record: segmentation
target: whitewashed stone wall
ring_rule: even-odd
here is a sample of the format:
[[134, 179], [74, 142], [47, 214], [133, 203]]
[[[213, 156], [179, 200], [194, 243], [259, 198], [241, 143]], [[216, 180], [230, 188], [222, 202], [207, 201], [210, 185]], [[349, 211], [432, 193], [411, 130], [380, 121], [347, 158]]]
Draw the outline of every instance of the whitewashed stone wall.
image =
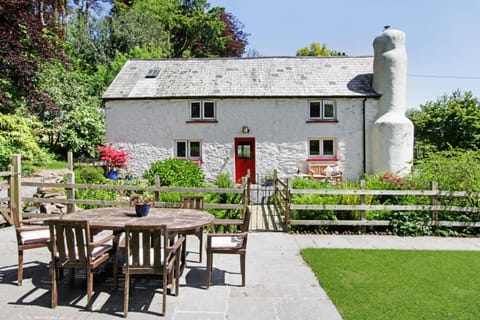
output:
[[[234, 137], [254, 137], [256, 144], [256, 173], [263, 175], [276, 169], [281, 177], [291, 177], [299, 171], [306, 173], [309, 137], [335, 137], [337, 141], [339, 163], [346, 179], [357, 179], [363, 172], [363, 98], [351, 99], [336, 99], [338, 123], [306, 123], [309, 115], [309, 99], [216, 99], [217, 123], [186, 123], [189, 118], [190, 100], [147, 100], [125, 101], [107, 101], [106, 106], [107, 132], [107, 141], [129, 152], [129, 168], [137, 176], [150, 167], [150, 163], [174, 157], [174, 139], [200, 139], [202, 143], [202, 168], [207, 181], [214, 181], [219, 173], [227, 171], [233, 179], [235, 166], [234, 151]], [[377, 99], [367, 99], [365, 103], [367, 136], [368, 131], [377, 115]], [[247, 134], [242, 134], [241, 129], [245, 124], [251, 131]]]

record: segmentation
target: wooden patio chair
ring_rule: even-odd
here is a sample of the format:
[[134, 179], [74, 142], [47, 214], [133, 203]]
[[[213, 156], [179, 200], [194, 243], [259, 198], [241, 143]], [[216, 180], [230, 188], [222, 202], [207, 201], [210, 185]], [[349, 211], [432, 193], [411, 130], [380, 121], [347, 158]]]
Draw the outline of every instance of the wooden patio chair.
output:
[[[207, 234], [207, 243], [206, 247], [207, 257], [206, 280], [206, 287], [209, 288], [211, 281], [211, 273], [213, 266], [213, 254], [238, 254], [240, 257], [240, 264], [242, 279], [242, 286], [245, 286], [246, 280], [245, 275], [246, 271], [245, 267], [246, 263], [246, 251], [248, 236], [248, 231], [251, 213], [250, 209], [247, 207], [244, 213], [243, 219], [243, 223], [241, 226], [241, 233], [211, 233]], [[214, 227], [211, 227], [212, 231], [214, 232]]]
[[125, 228], [126, 240], [125, 265], [122, 272], [125, 274], [124, 301], [124, 315], [126, 318], [128, 314], [129, 298], [129, 292], [131, 279], [130, 275], [139, 274], [143, 275], [150, 274], [158, 274], [162, 275], [162, 282], [163, 298], [162, 311], [164, 317], [166, 313], [166, 301], [167, 289], [171, 290], [175, 287], [175, 295], [178, 296], [179, 288], [180, 266], [181, 251], [185, 238], [183, 235], [179, 236], [173, 244], [168, 243], [170, 239], [166, 225], [152, 226], [137, 225], [129, 224]]
[[114, 235], [108, 236], [93, 242], [88, 221], [80, 220], [67, 220], [58, 219], [47, 221], [50, 226], [50, 236], [52, 260], [51, 262], [52, 286], [52, 308], [56, 307], [58, 303], [58, 292], [57, 277], [59, 273], [63, 273], [64, 268], [70, 268], [70, 284], [73, 285], [74, 275], [75, 268], [79, 268], [86, 269], [87, 281], [87, 309], [92, 310], [93, 270], [105, 262], [112, 256], [114, 257], [113, 262], [113, 276], [117, 284], [117, 264], [116, 249], [113, 244]]
[[23, 282], [23, 264], [24, 250], [46, 247], [48, 246], [50, 239], [50, 234], [48, 226], [43, 224], [43, 221], [38, 221], [34, 219], [28, 220], [23, 220], [15, 219], [15, 228], [17, 241], [18, 255], [18, 278], [17, 284], [21, 286]]
[[[194, 209], [203, 210], [204, 208], [204, 197], [200, 196], [182, 195], [181, 198], [181, 208]], [[195, 235], [199, 240], [199, 263], [203, 262], [202, 261], [203, 247], [203, 228], [196, 228], [196, 229], [189, 231], [184, 234], [189, 235]]]

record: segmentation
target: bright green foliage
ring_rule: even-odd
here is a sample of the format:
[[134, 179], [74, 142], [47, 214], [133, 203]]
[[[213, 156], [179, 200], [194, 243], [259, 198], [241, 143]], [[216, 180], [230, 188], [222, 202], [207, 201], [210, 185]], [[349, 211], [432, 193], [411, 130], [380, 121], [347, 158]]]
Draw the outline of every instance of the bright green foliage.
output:
[[[475, 151], [460, 152], [456, 150], [434, 154], [424, 158], [415, 165], [411, 176], [400, 178], [388, 173], [369, 176], [365, 176], [365, 189], [370, 190], [430, 190], [432, 181], [438, 181], [440, 190], [451, 191], [480, 191], [480, 174], [480, 154]], [[432, 220], [432, 213], [428, 211], [405, 211], [374, 210], [365, 212], [367, 220], [387, 220], [393, 223], [384, 231], [399, 235], [420, 236], [434, 233], [442, 235], [454, 235], [460, 232], [464, 234], [475, 234], [479, 232], [474, 228], [461, 228], [433, 227], [427, 224]], [[291, 197], [294, 204], [310, 205], [356, 205], [360, 204], [360, 196], [354, 195], [336, 195], [296, 194]], [[364, 200], [367, 205], [428, 205], [432, 202], [428, 196], [398, 195], [378, 195], [374, 196], [366, 195]], [[361, 211], [307, 210], [292, 210], [291, 215], [292, 219], [321, 220], [325, 219], [332, 220], [340, 219], [347, 220], [360, 218]], [[346, 182], [336, 185], [312, 180], [294, 179], [293, 184], [293, 189], [359, 189], [359, 184]], [[436, 198], [439, 205], [467, 207], [479, 207], [479, 198], [473, 197], [463, 198], [443, 196]], [[439, 211], [438, 218], [442, 221], [455, 221], [476, 222], [480, 221], [480, 217], [478, 213]], [[294, 230], [315, 230], [321, 227], [299, 226], [293, 226]]]
[[169, 49], [168, 36], [163, 22], [157, 19], [153, 11], [143, 11], [132, 9], [128, 10], [122, 10], [104, 23], [109, 25], [109, 39], [108, 39], [110, 48], [108, 53], [109, 57], [114, 57], [117, 52], [128, 53], [138, 48], [144, 48], [155, 51], [155, 55], [149, 55], [153, 58], [160, 58], [168, 56]]
[[343, 52], [343, 54], [337, 51], [333, 50], [327, 48], [326, 44], [322, 44], [321, 46], [319, 42], [312, 42], [309, 47], [304, 47], [296, 51], [296, 56], [315, 56], [319, 57], [326, 56], [336, 56], [345, 55]]
[[42, 141], [47, 148], [64, 157], [69, 149], [78, 156], [94, 156], [95, 152], [95, 147], [103, 143], [105, 133], [103, 113], [99, 109], [101, 105], [101, 101], [97, 92], [92, 88], [95, 83], [90, 76], [82, 72], [69, 67], [65, 67], [60, 64], [43, 65], [39, 86], [47, 92], [59, 108], [58, 110], [45, 112], [40, 115], [40, 119], [43, 124], [43, 135], [46, 137]]
[[41, 128], [41, 124], [33, 118], [30, 118], [18, 115], [10, 115], [0, 114], [0, 169], [5, 169], [11, 162], [11, 157], [13, 153], [20, 154], [23, 160], [38, 164], [49, 162], [52, 157], [39, 147], [38, 141], [39, 133]]
[[176, 159], [168, 159], [163, 161], [152, 163], [150, 169], [145, 172], [144, 177], [148, 180], [150, 185], [154, 185], [155, 181], [155, 176], [160, 176], [160, 185], [163, 186], [195, 187], [199, 187], [202, 185], [204, 177], [200, 167], [196, 164], [188, 160]]
[[[115, 182], [104, 177], [103, 169], [99, 167], [85, 167], [74, 170], [76, 183], [83, 184], [110, 184]], [[118, 190], [96, 189], [75, 189], [75, 198], [85, 200], [118, 200], [119, 195], [120, 195]], [[80, 208], [87, 209], [96, 208], [100, 206], [92, 205], [79, 205]]]
[[480, 106], [477, 98], [473, 97], [471, 92], [454, 91], [450, 96], [445, 95], [434, 102], [430, 101], [423, 105], [420, 105], [420, 110], [409, 110], [408, 116], [414, 124], [415, 128], [415, 138], [417, 143], [426, 146], [431, 145], [437, 150], [448, 150], [452, 148], [469, 149], [476, 150], [480, 148]]
[[[132, 9], [141, 13], [150, 12], [164, 27], [168, 34], [169, 44], [172, 57], [213, 57], [224, 56], [223, 53], [228, 53], [235, 52], [235, 56], [241, 56], [247, 41], [245, 35], [242, 31], [242, 26], [236, 21], [229, 18], [230, 26], [222, 20], [223, 8], [217, 7], [210, 9], [210, 4], [205, 0], [190, 0], [186, 1], [168, 0], [138, 0], [133, 3]], [[226, 50], [233, 43], [240, 44], [240, 50], [236, 51]]]
[[303, 249], [301, 254], [312, 269], [320, 284], [325, 290], [345, 320], [367, 320], [458, 319], [480, 319], [479, 297], [480, 287], [480, 277], [478, 277], [478, 267], [480, 263], [480, 253], [472, 251], [432, 251], [410, 250], [377, 250], [325, 249]]
[[[241, 203], [241, 194], [237, 193], [210, 193], [204, 196], [207, 203], [236, 204]], [[240, 210], [234, 209], [209, 209], [208, 211], [213, 214], [219, 219], [241, 219], [241, 214]], [[216, 181], [216, 186], [219, 188], [235, 188], [233, 181], [228, 173], [224, 172], [218, 175]], [[233, 230], [232, 226], [217, 226], [216, 229], [219, 232], [224, 232], [228, 230]]]
[[466, 150], [447, 150], [442, 152], [428, 153], [425, 158], [417, 160], [414, 166], [410, 179], [414, 180], [418, 189], [429, 189], [432, 181], [438, 182], [438, 186], [441, 190], [464, 191], [480, 191], [480, 151]]

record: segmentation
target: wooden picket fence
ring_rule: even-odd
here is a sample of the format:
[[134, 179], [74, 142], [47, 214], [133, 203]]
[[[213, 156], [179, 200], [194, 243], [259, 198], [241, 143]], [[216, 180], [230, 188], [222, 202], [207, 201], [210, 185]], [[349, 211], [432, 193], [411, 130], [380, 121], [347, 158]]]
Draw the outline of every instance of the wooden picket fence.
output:
[[[457, 227], [469, 227], [476, 228], [480, 227], [480, 208], [473, 206], [469, 207], [442, 205], [440, 200], [447, 198], [462, 198], [479, 199], [480, 194], [462, 191], [441, 191], [434, 182], [430, 190], [366, 190], [364, 181], [361, 182], [361, 188], [357, 190], [314, 189], [316, 190], [296, 189], [291, 188], [291, 180], [287, 179], [283, 181], [277, 178], [275, 182], [275, 191], [273, 195], [274, 208], [283, 215], [285, 225], [359, 226], [363, 228], [369, 226], [386, 226], [391, 225], [392, 221], [382, 220], [369, 220], [366, 216], [366, 211], [429, 211], [432, 219], [426, 224], [434, 226]], [[14, 225], [17, 219], [32, 217], [43, 217], [40, 213], [24, 213], [21, 209], [24, 202], [35, 203], [60, 203], [67, 206], [66, 213], [75, 212], [77, 205], [116, 206], [129, 206], [129, 200], [118, 200], [112, 201], [75, 199], [75, 189], [95, 189], [116, 190], [123, 192], [139, 193], [149, 191], [155, 194], [155, 206], [175, 206], [175, 204], [159, 201], [162, 192], [200, 193], [228, 193], [241, 194], [241, 201], [237, 204], [223, 204], [205, 203], [205, 209], [238, 209], [244, 211], [250, 203], [250, 183], [246, 176], [241, 188], [195, 188], [161, 187], [157, 181], [156, 185], [146, 187], [119, 185], [76, 184], [73, 172], [73, 162], [71, 154], [68, 154], [68, 170], [65, 183], [30, 182], [22, 180], [20, 157], [15, 155], [7, 171], [0, 173], [0, 178], [4, 177], [0, 185], [0, 189], [7, 189], [7, 198], [0, 198], [0, 203], [7, 203], [7, 206], [0, 207], [0, 212], [8, 223]], [[344, 211], [359, 211], [359, 219], [353, 220], [300, 220], [291, 218], [291, 210]], [[309, 195], [347, 195], [358, 196], [358, 203], [354, 204], [294, 204], [291, 199], [295, 195]], [[408, 196], [429, 197], [429, 205], [377, 205], [371, 204], [366, 200], [376, 196]], [[21, 187], [53, 188], [65, 190], [66, 199], [41, 198], [37, 197], [21, 197]], [[439, 215], [441, 211], [455, 212], [472, 216], [472, 221], [439, 221]]]
[[[162, 207], [178, 207], [180, 203], [163, 202], [159, 201], [161, 193], [175, 192], [186, 193], [203, 193], [240, 194], [241, 198], [240, 202], [235, 204], [217, 203], [205, 203], [205, 209], [228, 209], [239, 210], [244, 213], [249, 200], [250, 192], [248, 178], [244, 178], [241, 188], [194, 188], [172, 187], [161, 187], [157, 178], [156, 185], [152, 186], [115, 185], [111, 184], [81, 184], [75, 183], [75, 177], [73, 171], [73, 161], [70, 152], [68, 158], [68, 166], [65, 183], [34, 182], [22, 180], [21, 173], [21, 166], [20, 157], [17, 155], [13, 157], [12, 163], [7, 171], [0, 172], [0, 177], [6, 177], [6, 181], [0, 185], [0, 189], [7, 189], [7, 197], [0, 198], [0, 203], [8, 203], [0, 211], [6, 221], [13, 226], [19, 219], [30, 218], [43, 218], [49, 215], [42, 213], [28, 213], [18, 209], [23, 207], [23, 203], [36, 204], [59, 204], [66, 205], [66, 214], [71, 213], [76, 211], [78, 205], [90, 205], [110, 207], [111, 206], [125, 207], [131, 205], [127, 196], [122, 200], [97, 200], [75, 199], [75, 189], [117, 190], [120, 194], [129, 193], [140, 193], [149, 192], [154, 194], [153, 206]], [[64, 190], [67, 198], [55, 198], [25, 197], [21, 195], [21, 187], [34, 187], [44, 189]]]
[[[480, 227], [480, 208], [476, 206], [465, 207], [461, 206], [441, 205], [439, 200], [449, 198], [467, 198], [476, 200], [471, 202], [476, 203], [480, 203], [480, 193], [475, 192], [455, 191], [443, 191], [438, 189], [437, 183], [433, 182], [431, 190], [365, 190], [365, 181], [361, 180], [360, 189], [356, 190], [314, 189], [292, 189], [287, 182], [277, 181], [275, 184], [275, 202], [278, 209], [282, 211], [286, 225], [302, 225], [347, 226], [389, 226], [393, 222], [386, 220], [367, 220], [366, 215], [366, 211], [429, 211], [431, 220], [425, 224], [433, 226], [454, 227], [471, 227], [476, 228]], [[324, 220], [320, 219], [310, 220], [296, 220], [291, 218], [291, 214], [292, 210], [343, 211], [355, 211], [360, 212], [360, 219], [352, 220]], [[336, 196], [343, 195], [349, 195], [358, 196], [359, 201], [358, 204], [323, 204], [319, 205], [313, 204], [295, 204], [292, 200], [292, 195], [313, 195], [311, 194]], [[408, 204], [402, 205], [394, 204], [376, 205], [367, 203], [366, 198], [377, 196], [404, 196], [429, 197], [429, 205], [414, 205]], [[474, 221], [443, 221], [439, 220], [439, 211], [454, 212], [471, 215]]]

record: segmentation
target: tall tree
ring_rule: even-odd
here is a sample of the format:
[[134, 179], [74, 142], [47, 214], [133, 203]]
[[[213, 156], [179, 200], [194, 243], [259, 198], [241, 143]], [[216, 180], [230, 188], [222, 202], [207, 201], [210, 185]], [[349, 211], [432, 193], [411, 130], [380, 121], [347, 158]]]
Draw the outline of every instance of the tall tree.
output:
[[225, 13], [224, 8], [218, 7], [210, 8], [210, 4], [205, 0], [137, 0], [133, 2], [132, 9], [144, 12], [150, 11], [163, 25], [168, 35], [168, 39], [172, 57], [195, 57], [242, 56], [247, 42], [247, 35], [243, 30], [244, 26], [232, 13]]
[[415, 125], [415, 135], [416, 143], [420, 144], [433, 146], [437, 150], [448, 150], [452, 148], [468, 149], [475, 150], [480, 149], [480, 108], [478, 99], [474, 97], [470, 91], [463, 92], [458, 90], [449, 95], [444, 95], [436, 101], [430, 101], [420, 106], [420, 110], [409, 110], [407, 115]]
[[43, 146], [59, 155], [65, 156], [70, 149], [78, 156], [94, 156], [96, 146], [104, 143], [105, 130], [104, 117], [101, 108], [100, 93], [95, 91], [96, 85], [101, 87], [101, 79], [96, 79], [95, 74], [88, 74], [79, 70], [74, 70], [73, 65], [65, 66], [57, 63], [43, 65], [39, 85], [59, 107], [57, 112], [46, 112], [38, 116], [42, 122], [41, 141]]
[[220, 18], [225, 24], [225, 28], [221, 35], [228, 38], [224, 49], [218, 52], [219, 56], [224, 57], [239, 57], [243, 55], [245, 51], [245, 48], [248, 43], [247, 38], [248, 34], [243, 31], [244, 26], [233, 14], [229, 13], [222, 12], [220, 14]]
[[107, 18], [105, 20], [102, 32], [103, 40], [108, 51], [108, 57], [113, 60], [117, 52], [124, 53], [128, 53], [137, 48], [148, 48], [156, 52], [160, 50], [164, 53], [156, 58], [167, 57], [170, 53], [168, 38], [168, 33], [164, 23], [157, 19], [151, 11], [144, 12], [139, 10], [128, 9], [122, 10]]
[[6, 113], [13, 113], [15, 109], [22, 105], [35, 113], [55, 106], [45, 93], [37, 88], [38, 68], [41, 63], [62, 57], [62, 51], [56, 44], [56, 36], [43, 26], [40, 14], [35, 7], [32, 0], [2, 0], [0, 4], [0, 48], [0, 111]]
[[48, 29], [57, 34], [62, 41], [65, 41], [66, 28], [67, 22], [67, 0], [32, 0], [35, 7], [35, 10], [39, 15], [42, 26]]

